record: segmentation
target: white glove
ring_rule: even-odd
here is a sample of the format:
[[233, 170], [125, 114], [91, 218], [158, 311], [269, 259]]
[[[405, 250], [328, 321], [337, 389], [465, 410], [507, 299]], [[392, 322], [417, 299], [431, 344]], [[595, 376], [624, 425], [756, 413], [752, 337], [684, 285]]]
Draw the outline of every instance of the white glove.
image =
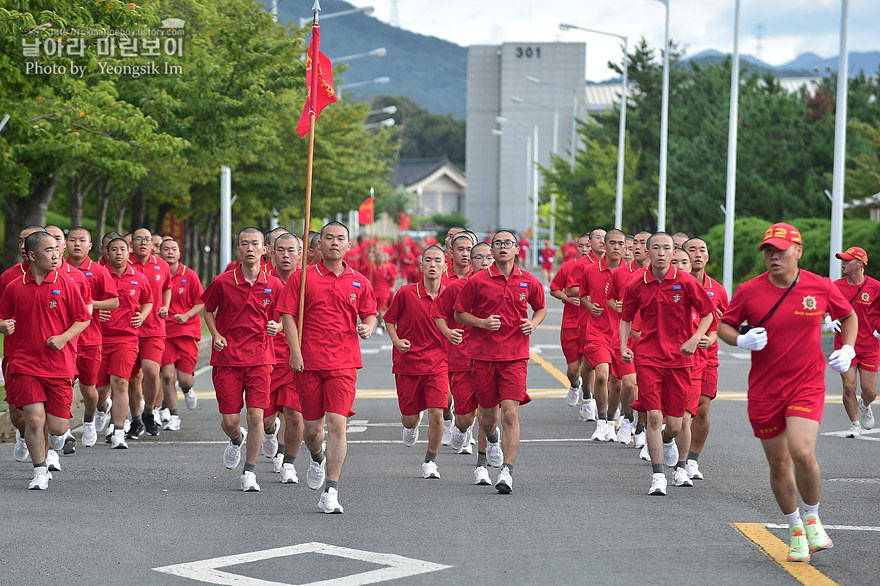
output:
[[839, 320], [832, 320], [830, 315], [826, 315], [824, 321], [823, 331], [830, 332], [841, 333], [841, 324]]
[[855, 352], [852, 346], [848, 345], [844, 345], [840, 349], [835, 351], [829, 356], [829, 360], [828, 362], [832, 369], [839, 373], [843, 373], [849, 370], [852, 361], [855, 357]]
[[875, 338], [876, 338], [880, 339], [880, 332], [879, 332], [876, 330], [874, 330], [873, 334]]
[[750, 329], [746, 334], [738, 335], [736, 341], [738, 347], [752, 351], [760, 351], [766, 346], [768, 338], [767, 337], [766, 329], [762, 327]]

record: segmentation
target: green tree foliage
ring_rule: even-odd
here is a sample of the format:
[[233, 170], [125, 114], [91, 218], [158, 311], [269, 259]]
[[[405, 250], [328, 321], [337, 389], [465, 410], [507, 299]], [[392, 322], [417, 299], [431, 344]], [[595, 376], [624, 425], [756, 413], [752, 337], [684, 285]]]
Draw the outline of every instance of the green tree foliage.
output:
[[[394, 104], [399, 110], [391, 117], [395, 120], [399, 141], [399, 157], [404, 159], [409, 158], [424, 158], [447, 156], [451, 162], [464, 169], [465, 163], [465, 121], [454, 118], [451, 114], [438, 114], [430, 112], [406, 96], [378, 96], [372, 100], [372, 109], [377, 110]], [[376, 116], [377, 120], [388, 116], [387, 115]]]

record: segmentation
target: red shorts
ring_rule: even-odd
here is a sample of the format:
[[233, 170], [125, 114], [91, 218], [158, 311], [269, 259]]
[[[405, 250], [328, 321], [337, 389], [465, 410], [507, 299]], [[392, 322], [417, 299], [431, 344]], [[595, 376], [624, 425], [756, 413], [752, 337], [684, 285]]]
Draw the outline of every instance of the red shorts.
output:
[[80, 384], [86, 386], [96, 386], [102, 358], [102, 345], [90, 345], [88, 346], [78, 345], [76, 360], [77, 377], [80, 381]]
[[718, 375], [717, 366], [712, 366], [705, 364], [693, 367], [691, 373], [691, 379], [693, 383], [695, 392], [699, 395], [697, 398], [699, 400], [699, 396], [707, 396], [708, 398], [713, 399], [717, 396], [717, 389]]
[[612, 348], [612, 346], [604, 342], [596, 340], [589, 340], [584, 349], [584, 355], [593, 368], [600, 364], [605, 363], [609, 364], [610, 374], [619, 380], [626, 375], [635, 373], [635, 368], [633, 364], [624, 362], [619, 348]]
[[858, 352], [852, 362], [850, 366], [856, 366], [860, 369], [870, 372], [878, 372], [878, 362], [880, 362], [880, 354], [876, 352]]
[[11, 375], [15, 382], [15, 405], [20, 409], [25, 406], [37, 403], [44, 403], [46, 413], [62, 419], [72, 419], [71, 408], [73, 393], [73, 378], [49, 378], [20, 373], [15, 373]]
[[272, 365], [255, 365], [244, 367], [220, 366], [213, 366], [212, 373], [212, 378], [218, 403], [219, 413], [224, 414], [232, 414], [239, 413], [247, 402], [247, 408], [267, 409], [269, 402], [269, 393]]
[[350, 417], [356, 414], [351, 408], [354, 402], [356, 390], [357, 373], [355, 367], [331, 370], [309, 370], [296, 374], [296, 386], [299, 396], [304, 420], [311, 421], [321, 420], [328, 412]]
[[560, 333], [561, 346], [567, 365], [576, 362], [582, 358], [582, 347], [579, 338], [579, 330], [576, 328], [561, 328]]
[[485, 409], [495, 408], [504, 400], [518, 401], [522, 406], [532, 401], [527, 392], [527, 368], [528, 358], [509, 361], [492, 361], [472, 360], [471, 378], [479, 406]]
[[446, 372], [418, 375], [394, 374], [400, 411], [402, 415], [417, 415], [428, 408], [436, 408], [447, 409], [449, 388]]
[[270, 391], [270, 407], [264, 414], [264, 416], [283, 412], [283, 407], [287, 407], [296, 411], [302, 412], [299, 396], [296, 390], [295, 373], [289, 364], [276, 364], [272, 372]]
[[456, 372], [448, 372], [448, 379], [449, 387], [452, 393], [456, 414], [469, 414], [474, 412], [478, 405], [477, 398], [472, 378], [471, 372], [467, 371], [458, 371]]
[[118, 376], [130, 382], [132, 375], [133, 366], [137, 360], [137, 356], [138, 350], [136, 346], [110, 344], [105, 348], [102, 347], [102, 359], [97, 379], [97, 386], [104, 386], [109, 384], [111, 375]]
[[748, 399], [748, 415], [755, 437], [762, 439], [771, 439], [777, 436], [786, 429], [786, 417], [799, 417], [821, 422], [825, 401], [825, 388], [802, 390], [782, 400], [760, 400]]
[[675, 417], [682, 417], [686, 411], [696, 414], [696, 403], [694, 396], [690, 367], [680, 367], [674, 368], [647, 366], [638, 366], [637, 371], [638, 399], [632, 403], [632, 408], [637, 411], [644, 412], [659, 410], [665, 415]]
[[198, 358], [199, 348], [199, 340], [191, 337], [175, 337], [165, 339], [164, 351], [160, 362], [159, 363], [162, 367], [173, 364], [179, 372], [193, 375]]
[[378, 292], [374, 295], [376, 295], [377, 308], [381, 310], [386, 310], [389, 306], [393, 296], [389, 291], [388, 293], [382, 292]]
[[151, 337], [139, 338], [138, 347], [138, 354], [137, 359], [131, 373], [132, 378], [140, 372], [141, 368], [141, 362], [144, 360], [152, 360], [161, 366], [165, 347], [165, 337], [153, 336]]
[[4, 384], [6, 395], [6, 402], [11, 405], [15, 405], [14, 394], [14, 383], [12, 375], [8, 370], [9, 357], [3, 355], [2, 362], [2, 371], [5, 383]]

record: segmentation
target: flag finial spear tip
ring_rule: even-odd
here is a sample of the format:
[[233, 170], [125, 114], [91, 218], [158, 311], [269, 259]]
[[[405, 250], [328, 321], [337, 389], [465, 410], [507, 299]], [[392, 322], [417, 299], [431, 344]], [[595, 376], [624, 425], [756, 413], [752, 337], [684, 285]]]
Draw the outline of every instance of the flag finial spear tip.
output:
[[320, 0], [315, 0], [314, 4], [312, 8], [313, 11], [319, 12], [321, 11]]

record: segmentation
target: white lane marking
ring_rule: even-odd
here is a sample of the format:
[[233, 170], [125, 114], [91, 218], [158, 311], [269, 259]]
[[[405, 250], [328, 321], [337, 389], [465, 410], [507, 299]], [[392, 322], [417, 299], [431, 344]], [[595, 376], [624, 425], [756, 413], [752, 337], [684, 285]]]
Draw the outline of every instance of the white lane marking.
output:
[[[880, 532], [880, 527], [866, 526], [831, 525], [823, 525], [823, 527], [828, 530], [838, 530], [861, 531]], [[789, 529], [788, 524], [767, 523], [763, 523], [764, 526], [770, 529]]]
[[212, 366], [210, 365], [206, 365], [194, 371], [193, 376], [194, 377], [200, 376], [202, 374], [210, 370], [211, 370]]
[[864, 428], [861, 432], [861, 437], [857, 438], [846, 438], [847, 431], [842, 431], [824, 432], [820, 434], [824, 436], [829, 436], [838, 437], [846, 439], [855, 439], [869, 441], [876, 441], [880, 442], [880, 437], [870, 437], [869, 434], [875, 434], [880, 433], [880, 429], [872, 430], [864, 430]]
[[375, 354], [379, 354], [380, 350], [379, 348], [362, 348], [361, 351], [362, 354], [372, 355]]
[[390, 350], [392, 350], [393, 346], [392, 344], [384, 344], [380, 346], [380, 349], [385, 351]]
[[350, 419], [347, 423], [347, 433], [361, 433], [367, 431], [367, 427], [369, 424], [369, 420], [365, 419]]
[[[197, 440], [175, 441], [162, 441], [141, 440], [140, 446], [181, 445], [224, 445], [228, 444], [228, 440]], [[565, 443], [569, 442], [580, 443], [597, 443], [588, 438], [549, 438], [521, 439], [519, 443]], [[393, 440], [348, 440], [347, 444], [381, 445], [388, 444], [398, 444], [402, 443], [400, 439]], [[426, 443], [426, 441], [420, 441], [417, 443]]]
[[313, 553], [336, 556], [388, 567], [332, 579], [299, 584], [303, 586], [350, 586], [370, 584], [398, 579], [451, 568], [452, 566], [438, 564], [392, 554], [364, 551], [315, 542], [310, 543], [233, 555], [192, 562], [154, 568], [154, 571], [175, 575], [203, 582], [232, 586], [281, 586], [289, 583], [269, 581], [222, 571], [218, 568], [307, 553]]

